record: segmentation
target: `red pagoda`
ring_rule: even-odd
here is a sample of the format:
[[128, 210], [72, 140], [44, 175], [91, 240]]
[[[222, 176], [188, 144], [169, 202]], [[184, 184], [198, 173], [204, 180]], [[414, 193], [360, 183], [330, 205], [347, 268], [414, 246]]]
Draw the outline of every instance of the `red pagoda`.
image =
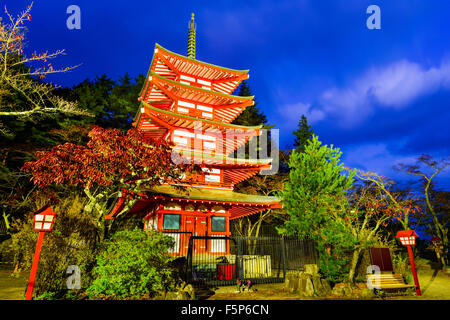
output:
[[[195, 60], [195, 30], [194, 13], [189, 24], [189, 35], [187, 56], [176, 54], [156, 44], [145, 84], [139, 96], [140, 106], [134, 121], [133, 125], [147, 136], [156, 139], [163, 138], [174, 143], [173, 152], [180, 155], [182, 159], [194, 162], [202, 167], [204, 174], [185, 176], [181, 182], [168, 181], [146, 193], [130, 212], [143, 214], [145, 223], [144, 229], [156, 229], [172, 236], [175, 240], [175, 246], [171, 253], [175, 255], [186, 255], [188, 247], [189, 236], [231, 236], [229, 222], [264, 210], [281, 207], [278, 198], [238, 193], [233, 191], [234, 185], [260, 172], [271, 168], [271, 159], [249, 159], [229, 156], [253, 137], [260, 135], [261, 126], [252, 127], [230, 124], [245, 108], [254, 104], [253, 97], [231, 95], [241, 82], [249, 77], [248, 70], [234, 70]], [[222, 255], [230, 252], [226, 240], [205, 240], [202, 246], [195, 249], [195, 253], [202, 253]], [[123, 201], [121, 198], [107, 218], [112, 218], [122, 209]], [[175, 185], [184, 185], [183, 191]]]

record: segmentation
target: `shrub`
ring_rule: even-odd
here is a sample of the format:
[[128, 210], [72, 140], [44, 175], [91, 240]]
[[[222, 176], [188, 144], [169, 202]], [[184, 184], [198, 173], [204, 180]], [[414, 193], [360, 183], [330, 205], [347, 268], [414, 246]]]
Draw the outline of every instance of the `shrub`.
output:
[[173, 239], [159, 232], [147, 232], [137, 229], [131, 230], [124, 230], [114, 233], [111, 237], [100, 244], [100, 249], [97, 259], [97, 264], [93, 271], [95, 279], [87, 291], [90, 298], [100, 298], [106, 296], [110, 298], [138, 298], [144, 296], [154, 296], [158, 291], [165, 290], [167, 291], [175, 287], [176, 282], [173, 275], [173, 271], [169, 266], [169, 262], [174, 259], [167, 252], [173, 245]]
[[[83, 203], [77, 196], [67, 198], [59, 204], [52, 207], [57, 214], [52, 231], [45, 234], [40, 257], [33, 294], [40, 299], [55, 298], [62, 298], [68, 293], [67, 282], [68, 275], [66, 271], [69, 265], [77, 265], [81, 271], [81, 288], [87, 288], [91, 282], [90, 273], [95, 264], [95, 243], [98, 231], [95, 222], [92, 217], [83, 211]], [[19, 266], [18, 271], [30, 271], [35, 250], [38, 232], [32, 230], [33, 217], [30, 213], [24, 220], [15, 221], [12, 225], [16, 232], [12, 234], [12, 241], [11, 245], [15, 258], [15, 262]]]

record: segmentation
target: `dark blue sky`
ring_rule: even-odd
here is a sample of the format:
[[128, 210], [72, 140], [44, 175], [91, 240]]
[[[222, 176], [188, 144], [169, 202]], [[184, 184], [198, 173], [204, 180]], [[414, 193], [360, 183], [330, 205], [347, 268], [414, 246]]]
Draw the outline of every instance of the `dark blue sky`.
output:
[[[185, 55], [187, 47], [187, 27], [191, 12], [195, 13], [197, 25], [197, 60], [236, 69], [250, 69], [249, 83], [260, 107], [267, 116], [270, 123], [280, 130], [281, 147], [288, 147], [293, 141], [292, 132], [296, 127], [301, 114], [305, 114], [322, 142], [339, 147], [343, 153], [342, 158], [345, 165], [376, 172], [401, 181], [410, 177], [392, 170], [392, 166], [399, 162], [413, 163], [416, 156], [426, 152], [438, 158], [450, 155], [450, 40], [450, 0], [398, 0], [392, 1], [366, 0], [224, 1], [131, 1], [35, 0], [28, 35], [28, 52], [34, 51], [66, 49], [67, 55], [55, 61], [54, 66], [83, 64], [71, 73], [52, 77], [52, 81], [63, 86], [71, 86], [85, 79], [105, 74], [115, 79], [127, 72], [133, 76], [147, 72], [153, 52], [155, 42], [172, 51]], [[74, 4], [81, 8], [81, 30], [70, 30], [66, 27], [67, 7]], [[366, 27], [367, 7], [374, 4], [381, 8], [381, 30], [370, 30]], [[22, 0], [6, 0], [6, 5], [15, 15], [31, 2]], [[440, 175], [440, 186], [450, 190], [450, 172]]]

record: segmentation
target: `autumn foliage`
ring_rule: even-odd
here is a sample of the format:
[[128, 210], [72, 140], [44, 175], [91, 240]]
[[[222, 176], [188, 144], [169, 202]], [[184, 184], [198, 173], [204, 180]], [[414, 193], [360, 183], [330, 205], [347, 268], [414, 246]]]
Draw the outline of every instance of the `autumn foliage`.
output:
[[86, 147], [69, 143], [56, 146], [48, 151], [41, 151], [36, 153], [37, 160], [24, 163], [23, 169], [32, 173], [32, 181], [41, 188], [54, 184], [65, 184], [89, 189], [96, 186], [109, 186], [117, 183], [126, 184], [141, 179], [145, 179], [149, 185], [158, 183], [159, 178], [170, 176], [174, 177], [181, 168], [172, 163], [170, 146], [164, 141], [155, 142], [145, 138], [142, 134], [133, 129], [123, 132], [117, 129], [104, 129], [95, 125], [88, 135], [90, 139]]
[[88, 135], [89, 140], [86, 146], [67, 143], [56, 146], [47, 151], [36, 152], [36, 160], [24, 163], [22, 170], [32, 173], [31, 181], [42, 190], [58, 185], [76, 187], [81, 188], [87, 199], [84, 210], [89, 213], [93, 213], [97, 220], [100, 229], [104, 229], [104, 219], [111, 209], [114, 202], [124, 191], [132, 196], [125, 198], [125, 208], [118, 214], [124, 216], [140, 198], [140, 194], [169, 178], [174, 182], [191, 167], [176, 164], [172, 161], [171, 146], [165, 141], [153, 141], [148, 139], [135, 129], [131, 129], [126, 132], [115, 129], [104, 129], [95, 125]]

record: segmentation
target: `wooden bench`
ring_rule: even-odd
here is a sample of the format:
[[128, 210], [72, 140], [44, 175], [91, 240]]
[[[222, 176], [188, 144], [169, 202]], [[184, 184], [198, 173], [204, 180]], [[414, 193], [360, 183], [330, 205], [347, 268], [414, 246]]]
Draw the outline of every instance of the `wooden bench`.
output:
[[[415, 284], [405, 284], [405, 283], [401, 274], [385, 273], [381, 273], [377, 274], [368, 274], [368, 284], [370, 283], [372, 285], [372, 289], [382, 290], [387, 289], [392, 289], [415, 288]], [[369, 285], [368, 286], [370, 289]]]

